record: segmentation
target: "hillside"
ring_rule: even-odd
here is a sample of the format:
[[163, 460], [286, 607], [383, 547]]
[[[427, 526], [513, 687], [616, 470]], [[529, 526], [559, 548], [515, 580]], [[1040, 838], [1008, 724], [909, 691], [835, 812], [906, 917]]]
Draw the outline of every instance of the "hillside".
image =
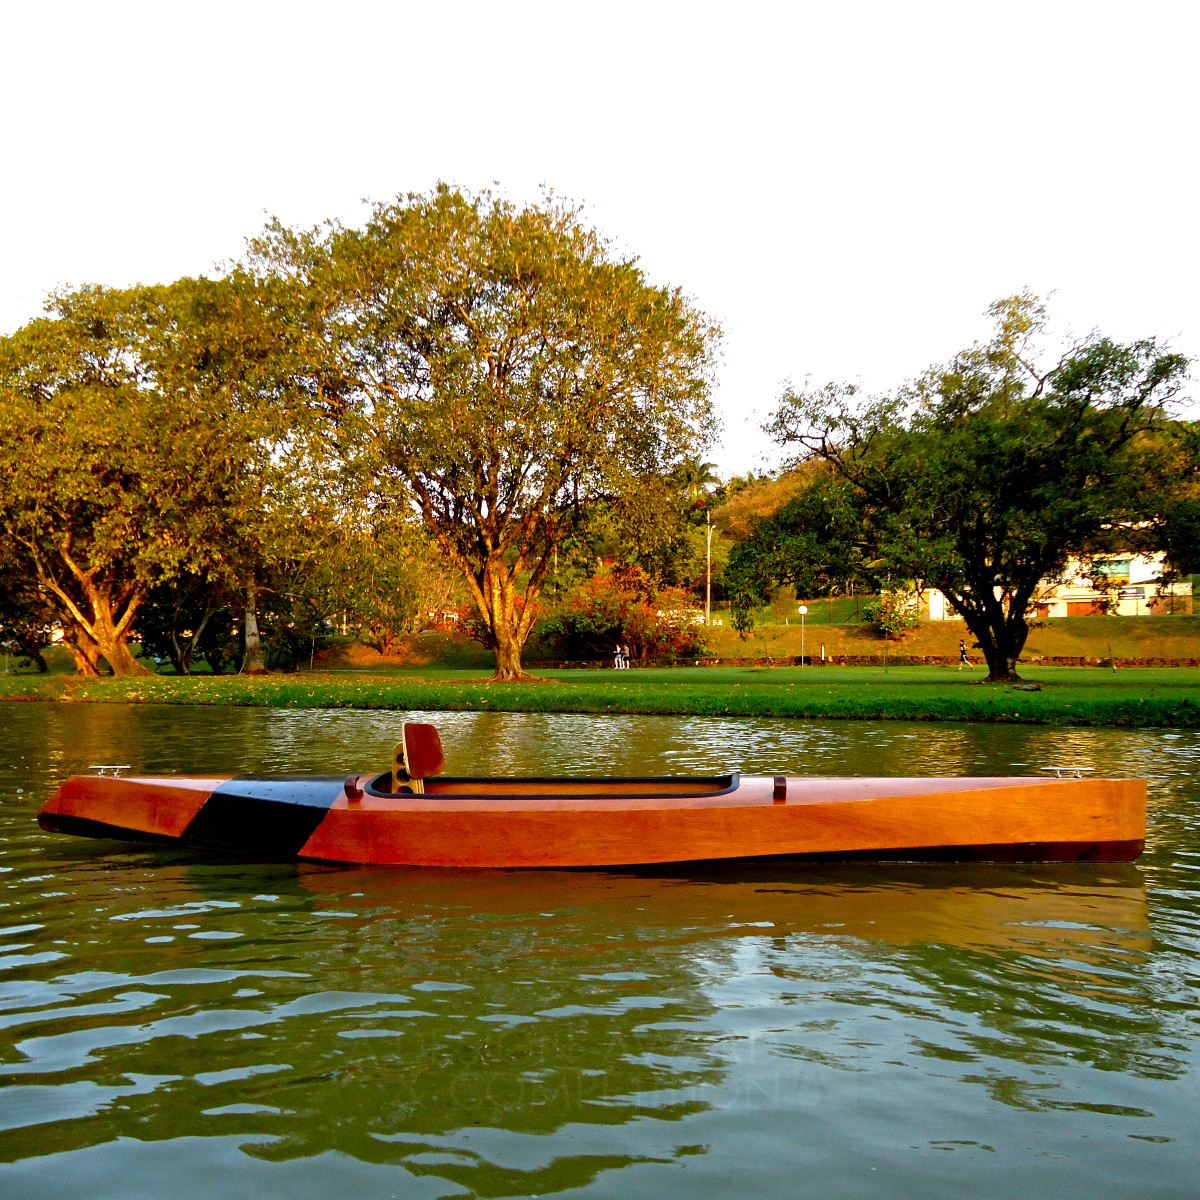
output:
[[[1200, 615], [1132, 617], [1077, 617], [1048, 620], [1031, 631], [1022, 659], [1068, 657], [1139, 659], [1200, 660]], [[930, 657], [957, 657], [959, 638], [972, 642], [962, 621], [927, 622], [904, 637], [887, 643], [857, 623], [822, 624], [817, 612], [825, 605], [814, 601], [812, 619], [806, 620], [805, 651], [812, 658], [819, 658], [823, 642], [827, 657], [900, 655]], [[797, 622], [785, 625], [759, 624], [745, 640], [729, 626], [714, 627], [710, 641], [714, 656], [724, 659], [799, 656], [801, 652], [801, 628]]]
[[759, 480], [734, 492], [725, 502], [713, 510], [712, 519], [714, 526], [733, 543], [751, 536], [755, 521], [772, 515], [799, 492], [813, 469], [811, 465]]

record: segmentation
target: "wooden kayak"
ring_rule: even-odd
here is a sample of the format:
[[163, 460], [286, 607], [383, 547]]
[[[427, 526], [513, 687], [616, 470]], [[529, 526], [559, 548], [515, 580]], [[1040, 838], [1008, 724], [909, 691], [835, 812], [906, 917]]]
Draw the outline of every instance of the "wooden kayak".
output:
[[743, 777], [736, 773], [694, 778], [518, 778], [441, 776], [441, 742], [425, 753], [415, 746], [431, 726], [407, 725], [391, 772], [344, 776], [152, 776], [105, 773], [71, 777], [44, 806], [37, 819], [47, 831], [164, 842], [270, 859], [304, 859], [379, 865], [525, 868], [601, 867], [786, 858], [1035, 862], [1127, 862], [1141, 854], [1145, 836], [1145, 782], [1134, 779], [1008, 777], [934, 778]]

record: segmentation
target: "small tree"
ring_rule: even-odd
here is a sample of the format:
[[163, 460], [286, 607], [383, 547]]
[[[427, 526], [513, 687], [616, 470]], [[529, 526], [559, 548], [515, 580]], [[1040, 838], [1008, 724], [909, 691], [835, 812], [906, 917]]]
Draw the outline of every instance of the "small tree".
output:
[[886, 639], [897, 640], [920, 625], [920, 614], [912, 596], [901, 593], [884, 593], [878, 599], [865, 602], [862, 607], [862, 616], [865, 623]]
[[750, 516], [750, 535], [737, 543], [730, 552], [725, 577], [731, 600], [733, 623], [744, 636], [753, 625], [755, 609], [770, 598], [773, 602], [780, 587], [791, 588], [791, 595], [820, 596], [844, 593], [873, 584], [878, 563], [871, 562], [859, 499], [850, 486], [825, 467], [807, 471], [804, 483], [770, 516]]
[[138, 632], [145, 654], [169, 661], [177, 675], [191, 675], [196, 657], [204, 657], [215, 674], [220, 674], [226, 662], [230, 631], [234, 621], [232, 614], [238, 607], [237, 595], [217, 577], [187, 573], [155, 585], [138, 612]]

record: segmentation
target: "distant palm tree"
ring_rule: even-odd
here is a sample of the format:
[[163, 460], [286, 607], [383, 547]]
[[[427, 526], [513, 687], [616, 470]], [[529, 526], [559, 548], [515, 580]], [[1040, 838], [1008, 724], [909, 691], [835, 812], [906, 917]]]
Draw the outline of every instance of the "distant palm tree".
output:
[[711, 488], [719, 486], [720, 480], [716, 473], [717, 467], [715, 463], [701, 462], [695, 458], [686, 458], [673, 470], [671, 478], [687, 498], [694, 502], [703, 498]]

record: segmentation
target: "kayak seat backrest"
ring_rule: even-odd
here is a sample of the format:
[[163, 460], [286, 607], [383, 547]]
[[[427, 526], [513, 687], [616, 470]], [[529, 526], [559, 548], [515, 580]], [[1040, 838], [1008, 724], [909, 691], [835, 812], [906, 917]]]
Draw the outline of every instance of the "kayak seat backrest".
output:
[[437, 728], [431, 724], [407, 722], [402, 725], [402, 738], [395, 748], [393, 759], [393, 792], [399, 792], [405, 784], [413, 793], [424, 793], [424, 780], [440, 773], [444, 766], [444, 755]]

